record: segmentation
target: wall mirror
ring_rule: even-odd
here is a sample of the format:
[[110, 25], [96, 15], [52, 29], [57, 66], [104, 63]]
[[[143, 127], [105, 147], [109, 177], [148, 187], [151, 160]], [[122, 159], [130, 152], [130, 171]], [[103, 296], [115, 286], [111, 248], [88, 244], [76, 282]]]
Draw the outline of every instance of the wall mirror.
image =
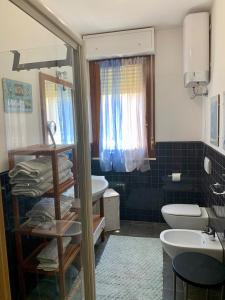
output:
[[210, 98], [210, 141], [213, 145], [218, 146], [219, 146], [219, 119], [220, 101], [220, 97], [221, 96], [217, 95]]
[[[52, 144], [52, 140], [51, 135], [48, 134], [48, 125], [51, 121], [55, 123], [54, 138], [56, 144], [74, 144], [74, 124], [73, 109], [72, 90], [73, 86], [72, 83], [61, 78], [39, 72], [39, 77], [40, 87], [41, 105], [42, 127], [43, 135], [43, 139], [44, 143], [48, 144]], [[57, 72], [59, 76], [65, 72]]]

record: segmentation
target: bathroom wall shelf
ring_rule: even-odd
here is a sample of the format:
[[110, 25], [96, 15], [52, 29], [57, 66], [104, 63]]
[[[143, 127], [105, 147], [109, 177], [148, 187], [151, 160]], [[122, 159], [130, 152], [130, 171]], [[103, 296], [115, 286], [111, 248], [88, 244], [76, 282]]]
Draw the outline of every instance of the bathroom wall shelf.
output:
[[166, 175], [162, 177], [163, 186], [162, 189], [167, 192], [193, 192], [198, 191], [197, 186], [198, 182], [198, 178], [192, 176], [182, 175], [181, 180], [179, 181], [172, 181], [172, 180], [171, 176]]
[[[15, 230], [15, 234], [17, 257], [19, 269], [19, 274], [21, 297], [22, 299], [26, 299], [26, 290], [24, 273], [28, 272], [48, 275], [49, 276], [56, 275], [59, 282], [59, 296], [60, 300], [64, 300], [66, 298], [65, 273], [69, 266], [77, 257], [80, 251], [80, 244], [70, 244], [63, 254], [63, 238], [60, 236], [56, 236], [57, 240], [58, 255], [59, 265], [58, 269], [52, 272], [45, 272], [47, 271], [37, 269], [38, 262], [36, 258], [37, 255], [46, 244], [42, 244], [31, 253], [29, 257], [24, 257], [23, 248], [23, 242], [22, 237], [24, 234], [29, 235], [37, 235], [46, 239], [46, 232], [42, 234], [40, 231], [35, 233], [35, 232], [27, 228], [27, 224], [21, 224], [20, 211], [20, 202], [15, 195], [12, 196]], [[76, 184], [76, 150], [75, 145], [60, 145], [55, 147], [48, 145], [33, 145], [28, 147], [10, 150], [8, 154], [9, 158], [9, 168], [10, 170], [14, 168], [16, 163], [16, 156], [50, 156], [52, 162], [53, 188], [44, 195], [46, 196], [53, 197], [55, 204], [55, 216], [56, 220], [62, 220], [61, 216], [60, 201], [60, 195], [70, 187], [74, 186], [74, 197], [76, 197], [75, 192], [77, 191]], [[58, 163], [58, 154], [68, 152], [68, 151], [72, 152], [73, 169], [72, 167], [73, 175], [73, 179], [65, 181], [64, 183], [59, 184]], [[69, 221], [77, 219], [78, 216], [76, 212], [71, 212], [65, 219]]]

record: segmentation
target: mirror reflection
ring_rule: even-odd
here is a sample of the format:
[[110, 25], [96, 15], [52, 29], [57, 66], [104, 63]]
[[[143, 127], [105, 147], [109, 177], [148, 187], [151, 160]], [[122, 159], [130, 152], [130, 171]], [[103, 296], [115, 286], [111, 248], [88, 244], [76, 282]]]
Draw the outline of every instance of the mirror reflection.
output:
[[74, 129], [73, 112], [72, 89], [73, 86], [71, 82], [65, 80], [58, 77], [67, 78], [67, 72], [57, 72], [57, 77], [56, 77], [42, 73], [41, 72], [39, 76], [40, 80], [41, 98], [42, 113], [43, 131], [43, 136], [44, 142], [48, 144], [52, 144], [52, 139], [50, 134], [48, 134], [47, 130], [49, 122], [54, 122], [55, 126], [54, 140], [56, 144], [74, 144]]

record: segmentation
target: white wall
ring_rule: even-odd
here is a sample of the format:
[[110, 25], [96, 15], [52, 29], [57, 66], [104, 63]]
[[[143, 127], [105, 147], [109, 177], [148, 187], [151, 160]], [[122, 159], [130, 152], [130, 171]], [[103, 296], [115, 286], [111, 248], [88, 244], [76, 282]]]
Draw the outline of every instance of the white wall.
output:
[[24, 49], [40, 47], [56, 44], [56, 43], [61, 44], [61, 41], [57, 38], [51, 33], [30, 17], [20, 10], [13, 4], [7, 0], [1, 0], [0, 3], [0, 52], [5, 51], [17, 49]]
[[[224, 116], [225, 112], [223, 100], [223, 94], [225, 91], [225, 28], [225, 0], [214, 0], [211, 17], [212, 28], [211, 35], [211, 79], [209, 87], [209, 96], [204, 100], [203, 111], [203, 141], [219, 151], [225, 154], [223, 147], [224, 132], [223, 128], [225, 124], [225, 120]], [[210, 97], [217, 95], [219, 93], [221, 97], [220, 130], [220, 146], [216, 147], [210, 144]]]
[[[201, 140], [202, 134], [202, 99], [191, 100], [189, 94], [190, 92], [184, 87], [183, 66], [183, 46], [182, 27], [172, 28], [174, 29], [160, 30], [155, 30], [155, 43], [156, 63], [155, 74], [156, 92], [155, 96], [156, 110], [156, 141], [196, 141]], [[107, 51], [108, 47], [106, 47], [104, 37], [102, 37], [103, 40], [99, 39], [97, 34], [97, 37], [91, 37], [91, 46], [88, 48], [89, 52], [87, 56], [90, 57], [95, 56], [96, 51], [104, 56], [104, 51]], [[139, 40], [134, 35], [134, 40], [131, 41], [128, 48], [124, 48], [121, 54], [126, 55], [130, 53], [142, 53], [141, 49], [138, 50], [136, 46]], [[145, 38], [147, 37], [142, 37], [142, 43]], [[92, 55], [91, 51], [95, 52]], [[120, 33], [118, 39], [121, 37]], [[91, 49], [98, 49], [95, 51]], [[115, 49], [113, 49], [115, 54]]]
[[202, 99], [197, 98], [194, 100], [190, 100], [189, 91], [184, 87], [183, 74], [183, 54], [182, 27], [165, 30], [156, 30], [156, 66], [155, 70], [156, 82], [155, 100], [156, 104], [156, 141], [196, 141], [201, 140], [202, 130]]
[[[11, 71], [13, 55], [8, 50], [31, 49], [19, 51], [23, 54], [22, 58], [24, 62], [33, 60], [34, 61], [41, 59], [40, 56], [45, 60], [50, 59], [54, 52], [58, 55], [59, 50], [62, 46], [62, 42], [47, 30], [16, 7], [7, 0], [1, 0], [0, 3], [0, 139], [1, 143], [0, 150], [0, 173], [8, 169], [7, 142], [7, 138], [11, 140], [11, 144], [21, 142], [20, 146], [27, 144], [40, 143], [42, 140], [41, 125], [40, 102], [38, 74], [39, 70], [15, 72]], [[11, 118], [4, 113], [3, 104], [2, 84], [1, 82], [2, 78], [7, 78], [27, 82], [32, 84], [33, 98], [33, 112], [25, 114], [11, 114]], [[4, 126], [10, 121], [10, 125]], [[52, 59], [56, 59], [58, 57], [52, 57]]]
[[[176, 28], [174, 29], [162, 30], [156, 31], [156, 141], [185, 141], [200, 140], [202, 132], [202, 99], [190, 100], [188, 93], [183, 84], [182, 38], [182, 28]], [[40, 47], [51, 45], [61, 44], [61, 41], [55, 37], [41, 26], [14, 6], [7, 0], [0, 0], [0, 51], [7, 51], [11, 49], [24, 49]], [[1, 99], [0, 108], [0, 138], [1, 142], [0, 153], [0, 172], [7, 169], [7, 154], [4, 123], [3, 102]], [[30, 82], [32, 77], [37, 81], [37, 75], [32, 75], [29, 79], [29, 74], [25, 74], [24, 81]], [[38, 108], [33, 112], [37, 119], [41, 117], [40, 116]], [[12, 78], [19, 80], [21, 75], [14, 73]], [[39, 139], [41, 133], [35, 133]], [[38, 91], [36, 91], [35, 98], [38, 97]]]

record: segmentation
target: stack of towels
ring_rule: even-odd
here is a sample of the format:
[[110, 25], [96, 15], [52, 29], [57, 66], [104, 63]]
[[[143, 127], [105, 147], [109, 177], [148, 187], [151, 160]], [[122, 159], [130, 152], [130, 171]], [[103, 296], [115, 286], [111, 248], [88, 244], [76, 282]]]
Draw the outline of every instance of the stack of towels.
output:
[[[55, 207], [54, 198], [42, 198], [39, 202], [35, 204], [31, 210], [27, 212], [26, 216], [30, 218], [28, 222], [29, 226], [35, 227], [37, 226], [41, 228], [42, 227], [41, 225], [43, 224], [43, 227], [48, 222], [52, 223], [55, 219]], [[60, 198], [60, 202], [61, 218], [62, 218], [67, 215], [70, 210], [71, 209], [74, 198], [61, 195]]]
[[[38, 254], [37, 259], [39, 262], [39, 266], [38, 264], [37, 268], [40, 269], [47, 271], [53, 271], [57, 269], [59, 265], [58, 256], [57, 239], [52, 239], [46, 247], [42, 249], [42, 251]], [[71, 237], [64, 237], [63, 240], [63, 252], [65, 252], [66, 248], [69, 244], [71, 241]]]
[[[50, 157], [40, 157], [35, 159], [18, 163], [14, 169], [9, 172], [10, 182], [12, 186], [12, 195], [20, 195], [32, 197], [37, 197], [42, 195], [53, 187], [52, 162]], [[71, 161], [64, 155], [58, 155], [58, 162], [59, 182], [61, 183], [74, 176], [71, 171], [73, 165]]]

